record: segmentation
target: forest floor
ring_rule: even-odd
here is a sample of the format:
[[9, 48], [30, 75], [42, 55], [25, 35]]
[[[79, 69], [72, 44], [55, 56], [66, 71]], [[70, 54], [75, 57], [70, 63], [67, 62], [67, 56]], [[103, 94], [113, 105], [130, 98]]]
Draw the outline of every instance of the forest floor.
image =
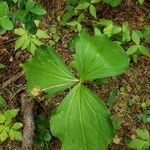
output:
[[[117, 94], [115, 103], [113, 106], [109, 106], [114, 118], [119, 118], [121, 124], [114, 139], [112, 143], [109, 147], [110, 150], [126, 150], [128, 149], [125, 144], [124, 141], [130, 137], [134, 137], [134, 129], [141, 127], [145, 127], [150, 130], [150, 124], [144, 123], [138, 119], [138, 115], [144, 112], [143, 105], [149, 103], [150, 103], [150, 59], [141, 55], [138, 59], [137, 64], [131, 64], [129, 70], [122, 75], [118, 77], [108, 79], [107, 83], [103, 85], [89, 84], [90, 89], [106, 102], [109, 96], [110, 92], [117, 91]], [[7, 101], [8, 105], [6, 109], [11, 108], [21, 107], [21, 103], [20, 101], [22, 92], [26, 92], [25, 88], [26, 82], [25, 76], [20, 66], [30, 57], [29, 53], [25, 51], [15, 51], [13, 38], [14, 39], [14, 35], [8, 34], [6, 35], [10, 38], [0, 43], [0, 62], [6, 65], [6, 69], [2, 70], [0, 74], [0, 78], [1, 92], [3, 96]], [[146, 17], [150, 10], [150, 2], [143, 6], [136, 5], [133, 1], [127, 0], [122, 6], [112, 10], [109, 6], [99, 6], [98, 13], [99, 17], [106, 18], [114, 20], [118, 24], [119, 24], [126, 20], [128, 21], [132, 29], [139, 29], [145, 25], [150, 23]], [[61, 38], [55, 46], [60, 54], [64, 59], [68, 65], [72, 60], [72, 52], [68, 49], [67, 44], [75, 33], [66, 28], [61, 27], [57, 22], [52, 23], [59, 31]], [[65, 92], [53, 97], [51, 101], [45, 99], [41, 97], [35, 101], [34, 116], [41, 114], [47, 117], [51, 114], [52, 110], [57, 106], [66, 94]], [[8, 141], [0, 146], [0, 150], [14, 150], [21, 145], [19, 142], [14, 142]], [[60, 142], [54, 138], [48, 144], [49, 150], [60, 150]], [[46, 18], [46, 22], [43, 21], [45, 26], [48, 28], [52, 25], [51, 20], [47, 20], [47, 15]], [[18, 119], [22, 122], [22, 113]], [[130, 101], [135, 102], [130, 106]], [[150, 110], [150, 104], [148, 109]]]

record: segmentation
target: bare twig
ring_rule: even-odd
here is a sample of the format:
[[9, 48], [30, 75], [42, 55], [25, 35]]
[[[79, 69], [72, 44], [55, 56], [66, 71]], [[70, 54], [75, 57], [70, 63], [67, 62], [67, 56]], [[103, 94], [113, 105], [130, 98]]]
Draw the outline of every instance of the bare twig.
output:
[[34, 117], [33, 113], [34, 105], [34, 101], [30, 98], [24, 93], [21, 96], [21, 102], [23, 114], [23, 121], [24, 125], [23, 134], [22, 149], [23, 150], [32, 150], [33, 141], [34, 133], [35, 126], [34, 123]]
[[6, 88], [7, 86], [14, 82], [21, 77], [24, 73], [25, 72], [19, 72], [19, 73], [14, 76], [13, 76], [8, 80], [4, 83], [2, 85], [2, 89]]

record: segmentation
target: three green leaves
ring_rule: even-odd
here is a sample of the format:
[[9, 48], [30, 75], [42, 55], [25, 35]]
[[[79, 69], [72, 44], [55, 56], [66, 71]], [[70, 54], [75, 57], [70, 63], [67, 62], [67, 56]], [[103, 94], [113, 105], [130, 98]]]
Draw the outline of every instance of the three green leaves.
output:
[[105, 150], [107, 145], [113, 137], [114, 133], [114, 128], [111, 119], [110, 113], [103, 102], [84, 85], [85, 81], [118, 75], [124, 72], [128, 67], [129, 63], [128, 56], [124, 53], [122, 48], [116, 44], [108, 40], [108, 38], [104, 35], [96, 36], [92, 37], [88, 35], [85, 31], [81, 31], [78, 39], [76, 42], [76, 51], [75, 58], [76, 68], [78, 72], [79, 79], [76, 79], [71, 72], [67, 67], [60, 57], [52, 48], [43, 46], [36, 50], [36, 55], [28, 61], [23, 65], [26, 74], [27, 80], [27, 88], [34, 96], [38, 95], [38, 91], [43, 91], [47, 92], [49, 96], [52, 96], [71, 87], [75, 85], [56, 109], [53, 114], [50, 120], [51, 130], [52, 134], [61, 140], [62, 146], [62, 150], [75, 150], [79, 149], [86, 150], [90, 150], [94, 148], [96, 150]]

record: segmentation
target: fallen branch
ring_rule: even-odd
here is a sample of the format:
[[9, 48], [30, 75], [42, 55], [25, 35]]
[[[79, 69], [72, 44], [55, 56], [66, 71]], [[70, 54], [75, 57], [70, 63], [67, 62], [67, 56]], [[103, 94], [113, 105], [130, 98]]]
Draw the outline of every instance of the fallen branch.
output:
[[33, 113], [34, 105], [34, 101], [30, 98], [24, 93], [21, 96], [21, 101], [23, 116], [23, 121], [24, 125], [23, 132], [22, 150], [32, 150], [33, 140], [35, 127], [34, 122], [34, 117]]

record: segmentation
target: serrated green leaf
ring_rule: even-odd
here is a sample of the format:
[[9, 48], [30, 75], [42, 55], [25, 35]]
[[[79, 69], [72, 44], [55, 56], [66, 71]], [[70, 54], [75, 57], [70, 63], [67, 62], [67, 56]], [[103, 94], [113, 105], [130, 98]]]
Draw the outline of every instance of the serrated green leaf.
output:
[[138, 50], [144, 55], [150, 57], [150, 49], [147, 48], [142, 45], [138, 45]]
[[150, 135], [148, 130], [146, 129], [139, 129], [139, 128], [135, 130], [138, 137], [143, 140], [150, 140]]
[[0, 132], [2, 132], [5, 127], [5, 125], [0, 125]]
[[27, 80], [27, 86], [28, 92], [32, 92], [32, 93], [34, 96], [33, 89], [38, 88], [40, 88], [40, 90], [48, 92], [49, 95], [51, 96], [57, 93], [58, 92], [63, 90], [74, 84], [77, 80], [73, 76], [64, 63], [56, 52], [50, 47], [42, 46], [36, 50], [35, 56], [24, 64], [23, 67], [24, 70], [26, 74]]
[[23, 126], [23, 124], [21, 123], [17, 122], [11, 127], [16, 130], [22, 128]]
[[126, 50], [127, 55], [132, 55], [138, 51], [138, 46], [136, 45], [132, 45], [134, 46], [129, 47], [127, 51]]
[[8, 135], [6, 131], [2, 131], [0, 134], [0, 141], [3, 142], [8, 138]]
[[26, 38], [24, 41], [23, 45], [22, 43], [21, 49], [23, 50], [27, 48], [28, 48], [29, 44], [30, 46], [31, 39], [30, 38]]
[[0, 114], [0, 124], [5, 123], [6, 117], [5, 118], [4, 114]]
[[[129, 64], [129, 59], [128, 57], [123, 50], [119, 45], [110, 41], [107, 36], [103, 35], [90, 37], [85, 31], [82, 31], [80, 34], [79, 38], [76, 42], [76, 52], [75, 59], [77, 66], [78, 73], [82, 81], [83, 80], [91, 80], [108, 77], [118, 75], [122, 73], [128, 68]], [[82, 44], [85, 43], [87, 44]]]
[[91, 15], [95, 18], [97, 18], [96, 11], [96, 9], [94, 5], [90, 5], [89, 10]]
[[46, 31], [40, 30], [41, 29], [37, 30], [36, 36], [41, 39], [42, 38], [48, 38], [49, 37]]
[[18, 28], [14, 30], [14, 32], [16, 35], [20, 35], [21, 36], [25, 34], [26, 34], [26, 30], [22, 28]]
[[132, 39], [135, 44], [138, 45], [140, 44], [140, 38], [139, 34], [135, 31], [133, 31], [132, 34]]
[[15, 140], [22, 141], [22, 137], [23, 137], [21, 132], [13, 129], [12, 128], [9, 132], [9, 137], [10, 135], [11, 140]]
[[41, 41], [35, 38], [32, 38], [31, 40], [35, 45], [40, 46], [43, 44]]
[[6, 30], [12, 30], [13, 28], [13, 23], [7, 18], [0, 18], [0, 25]]
[[16, 50], [20, 48], [24, 45], [24, 40], [25, 42], [28, 38], [28, 36], [26, 34], [22, 36], [18, 39], [17, 40], [15, 43], [15, 48]]
[[79, 3], [79, 5], [74, 9], [81, 10], [87, 9], [90, 5], [90, 3], [88, 2], [81, 2], [83, 3]]
[[61, 150], [80, 150], [78, 149], [85, 150], [92, 150], [94, 146], [94, 150], [105, 150], [107, 145], [111, 140], [113, 138], [114, 130], [110, 117], [110, 114], [103, 102], [90, 91], [87, 88], [80, 84], [79, 84], [75, 86], [56, 109], [53, 114], [50, 121], [50, 126], [52, 134], [53, 135], [61, 140], [62, 146]]
[[19, 111], [19, 109], [10, 109], [12, 110], [8, 110], [4, 113], [6, 120], [7, 121], [8, 121], [12, 119], [17, 116], [17, 115]]
[[37, 48], [33, 42], [31, 41], [27, 49], [28, 49], [29, 53], [30, 51], [32, 55], [33, 54], [34, 56], [35, 52], [35, 51]]
[[8, 4], [5, 2], [1, 2], [0, 5], [0, 17], [7, 16], [9, 10], [8, 9]]

